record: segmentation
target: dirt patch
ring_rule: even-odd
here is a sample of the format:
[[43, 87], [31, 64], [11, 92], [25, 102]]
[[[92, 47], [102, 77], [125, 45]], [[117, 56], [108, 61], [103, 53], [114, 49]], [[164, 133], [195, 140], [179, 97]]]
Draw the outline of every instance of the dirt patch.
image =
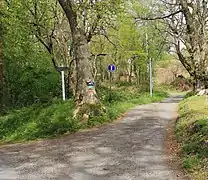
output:
[[175, 129], [175, 127], [178, 117], [176, 114], [174, 118], [168, 125], [168, 128], [167, 128], [165, 140], [164, 145], [165, 154], [167, 157], [167, 162], [170, 167], [176, 172], [177, 172], [177, 176], [181, 178], [182, 179], [191, 180], [191, 179], [188, 174], [184, 169], [182, 169], [180, 162], [180, 153], [181, 149], [180, 145], [177, 141], [176, 136], [174, 131]]

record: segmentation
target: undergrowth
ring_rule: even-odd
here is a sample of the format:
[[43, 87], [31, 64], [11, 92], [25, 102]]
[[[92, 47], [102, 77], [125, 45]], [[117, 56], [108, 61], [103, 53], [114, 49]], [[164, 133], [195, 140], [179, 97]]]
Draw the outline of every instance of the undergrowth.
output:
[[74, 132], [82, 129], [100, 125], [114, 120], [120, 116], [130, 108], [140, 104], [144, 104], [162, 100], [163, 98], [167, 96], [167, 93], [159, 92], [155, 92], [152, 98], [146, 93], [139, 93], [136, 91], [130, 92], [128, 89], [124, 90], [119, 90], [113, 89], [111, 95], [111, 99], [109, 102], [109, 90], [104, 87], [98, 89], [98, 94], [102, 103], [105, 108], [105, 113], [99, 116], [91, 116], [87, 124], [72, 118], [73, 114], [74, 105], [71, 100], [64, 102], [58, 101], [51, 104], [38, 104], [18, 110], [14, 110], [8, 113], [7, 115], [0, 117], [0, 143], [23, 142], [21, 141], [35, 140], [45, 138], [49, 138], [68, 133]]
[[206, 180], [208, 177], [208, 101], [208, 97], [202, 96], [193, 96], [186, 99], [180, 103], [180, 117], [176, 127], [176, 134], [178, 139], [182, 146], [182, 150], [181, 154], [182, 158], [182, 163], [183, 167], [187, 169], [195, 180]]

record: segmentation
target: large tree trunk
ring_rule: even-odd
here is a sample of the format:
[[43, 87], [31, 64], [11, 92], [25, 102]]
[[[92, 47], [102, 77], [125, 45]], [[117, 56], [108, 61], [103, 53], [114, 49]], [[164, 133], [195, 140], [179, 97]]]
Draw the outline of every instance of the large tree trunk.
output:
[[[4, 78], [3, 62], [3, 30], [1, 22], [1, 19], [0, 22], [0, 114], [3, 109], [4, 103]], [[3, 4], [3, 0], [0, 0], [0, 18], [2, 18], [2, 11], [1, 11]]]
[[90, 68], [90, 54], [89, 45], [86, 38], [81, 29], [77, 29], [74, 33], [74, 36], [73, 40], [75, 49], [74, 48], [74, 53], [76, 61], [77, 81], [75, 98], [75, 102], [77, 106], [79, 106], [85, 104], [94, 104], [98, 102], [98, 98], [97, 100], [95, 89], [93, 93], [89, 89], [87, 85], [87, 82], [92, 81], [94, 81], [92, 76], [93, 76], [91, 71]]
[[93, 105], [99, 103], [96, 93], [95, 89], [93, 87], [92, 89], [88, 87], [87, 82], [92, 81], [94, 81], [92, 73], [90, 67], [90, 57], [91, 57], [89, 45], [87, 38], [84, 32], [84, 28], [80, 28], [77, 21], [76, 3], [72, 0], [59, 0], [59, 3], [63, 9], [69, 22], [72, 35], [72, 38], [74, 50], [74, 55], [76, 63], [76, 70], [77, 76], [76, 80], [75, 99], [75, 105], [76, 107], [74, 113], [74, 117], [76, 118], [80, 116], [78, 115], [84, 115], [82, 116], [86, 118], [84, 119], [88, 119], [89, 111], [89, 106], [93, 104]]
[[[205, 1], [201, 2], [199, 1], [188, 3], [188, 1], [186, 0], [180, 0], [180, 2], [186, 22], [187, 40], [187, 48], [190, 55], [185, 61], [190, 65], [191, 69], [189, 69], [189, 73], [196, 79], [196, 90], [200, 91], [202, 89], [206, 89], [207, 87], [208, 74], [207, 73], [207, 67], [208, 63], [207, 58], [208, 51], [207, 44], [207, 29], [206, 31], [207, 23], [208, 12], [207, 9], [207, 2]], [[192, 9], [194, 10], [190, 10], [190, 7], [194, 8]]]

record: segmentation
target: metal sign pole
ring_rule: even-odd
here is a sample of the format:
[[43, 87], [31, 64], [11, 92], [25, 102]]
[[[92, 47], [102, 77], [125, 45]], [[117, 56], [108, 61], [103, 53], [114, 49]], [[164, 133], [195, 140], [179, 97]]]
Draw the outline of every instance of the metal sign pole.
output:
[[146, 32], [146, 47], [147, 59], [149, 58], [149, 49], [148, 38], [148, 34]]
[[111, 95], [112, 91], [112, 72], [110, 72], [110, 87], [109, 98], [110, 102], [112, 98], [111, 96], [113, 95]]
[[108, 71], [110, 72], [110, 88], [109, 97], [109, 101], [111, 101], [112, 97], [112, 73], [116, 70], [116, 66], [114, 64], [110, 64], [108, 67]]
[[150, 78], [150, 95], [152, 98], [153, 94], [153, 90], [152, 75], [152, 62], [150, 57], [149, 56], [149, 48], [148, 39], [148, 35], [146, 32], [146, 46], [147, 60], [149, 61], [149, 65], [148, 65], [150, 76], [149, 74]]
[[63, 101], [67, 100], [66, 99], [65, 92], [65, 84], [64, 71], [61, 71], [62, 79], [62, 91]]

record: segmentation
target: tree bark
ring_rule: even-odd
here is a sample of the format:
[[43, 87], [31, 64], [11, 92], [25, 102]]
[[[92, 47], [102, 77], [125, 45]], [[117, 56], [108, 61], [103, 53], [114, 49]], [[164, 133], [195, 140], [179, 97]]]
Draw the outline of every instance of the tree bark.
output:
[[1, 21], [2, 16], [3, 12], [2, 13], [3, 0], [0, 0], [0, 114], [3, 109], [4, 105], [4, 76], [3, 61], [3, 29]]
[[[97, 97], [95, 89], [91, 89], [87, 86], [87, 82], [92, 81], [94, 81], [92, 73], [90, 69], [90, 60], [91, 56], [90, 51], [88, 40], [84, 32], [83, 28], [79, 27], [77, 17], [77, 13], [75, 10], [76, 3], [72, 0], [59, 0], [59, 3], [63, 9], [69, 22], [70, 27], [72, 36], [74, 56], [76, 64], [76, 73], [77, 78], [76, 79], [75, 100], [75, 107], [74, 116], [76, 119], [79, 115], [81, 111], [80, 110], [83, 106], [87, 106], [90, 104], [97, 104], [99, 101]], [[82, 110], [82, 114], [86, 117], [89, 112], [83, 112]]]
[[[183, 38], [185, 43], [185, 45], [189, 54], [189, 56], [188, 56], [183, 53], [182, 52], [180, 47], [179, 40], [177, 40], [176, 46], [177, 53], [179, 57], [180, 60], [191, 76], [194, 77], [196, 83], [194, 85], [196, 86], [194, 90], [198, 91], [207, 87], [208, 73], [207, 68], [208, 64], [207, 57], [208, 53], [207, 40], [207, 29], [206, 31], [208, 13], [207, 8], [207, 3], [206, 1], [200, 2], [201, 1], [194, 2], [190, 2], [190, 3], [186, 0], [182, 0], [178, 1], [180, 2], [182, 13], [186, 22], [184, 25], [186, 32], [184, 37], [177, 37], [179, 38]], [[192, 10], [189, 10], [191, 6]]]
[[177, 0], [171, 3], [171, 1], [161, 1], [160, 7], [164, 3], [165, 10], [163, 15], [159, 17], [149, 18], [142, 18], [148, 20], [162, 20], [167, 25], [168, 31], [165, 30], [165, 33], [167, 33], [173, 38], [170, 38], [174, 41], [170, 43], [175, 45], [175, 49], [179, 59], [185, 68], [194, 79], [196, 83], [192, 85], [194, 85], [196, 90], [206, 88], [208, 83], [208, 50], [207, 41], [208, 33], [207, 29], [208, 23], [207, 19], [208, 19], [208, 0], [199, 0], [195, 1], [185, 0]]

